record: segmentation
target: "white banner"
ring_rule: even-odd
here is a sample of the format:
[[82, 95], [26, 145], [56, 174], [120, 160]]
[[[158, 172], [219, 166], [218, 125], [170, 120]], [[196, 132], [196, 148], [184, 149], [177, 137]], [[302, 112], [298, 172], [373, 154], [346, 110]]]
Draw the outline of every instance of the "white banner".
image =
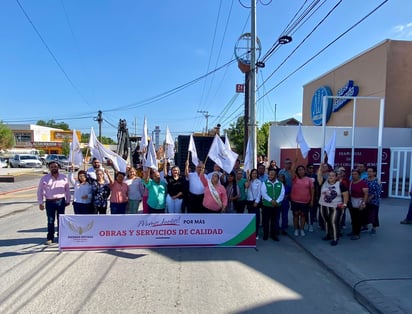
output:
[[59, 250], [90, 250], [168, 247], [256, 247], [255, 224], [255, 215], [251, 214], [139, 214], [135, 215], [59, 215]]

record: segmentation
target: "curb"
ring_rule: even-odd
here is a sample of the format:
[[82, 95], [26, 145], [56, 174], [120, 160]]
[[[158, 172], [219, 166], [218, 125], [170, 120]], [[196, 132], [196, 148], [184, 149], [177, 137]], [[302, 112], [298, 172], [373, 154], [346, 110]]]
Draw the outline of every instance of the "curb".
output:
[[378, 314], [397, 313], [402, 314], [407, 313], [397, 305], [389, 298], [385, 296], [375, 288], [367, 283], [368, 279], [367, 278], [361, 279], [349, 269], [348, 269], [346, 265], [335, 259], [330, 260], [329, 262], [325, 261], [305, 247], [302, 243], [288, 233], [288, 237], [292, 239], [296, 244], [312, 257], [321, 265], [338, 279], [352, 290], [354, 298], [371, 313]]
[[2, 192], [0, 192], [0, 197], [1, 195], [5, 195], [7, 194], [19, 192], [27, 190], [35, 189], [38, 186], [29, 186], [31, 187], [27, 187], [13, 190]]

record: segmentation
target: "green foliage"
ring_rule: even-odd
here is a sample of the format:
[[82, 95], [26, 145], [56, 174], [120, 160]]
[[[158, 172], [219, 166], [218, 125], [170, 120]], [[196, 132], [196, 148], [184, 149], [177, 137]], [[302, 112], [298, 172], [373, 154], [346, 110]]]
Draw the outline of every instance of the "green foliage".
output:
[[[108, 137], [102, 136], [101, 143], [107, 145], [115, 145], [116, 143], [113, 139]], [[84, 143], [89, 143], [90, 135], [90, 133], [82, 133], [81, 136], [81, 142]]]
[[259, 156], [261, 155], [268, 156], [268, 142], [269, 136], [270, 122], [265, 122], [262, 126], [258, 131], [257, 136], [257, 155]]
[[[237, 153], [242, 156], [245, 148], [247, 144], [244, 140], [244, 135], [245, 131], [244, 124], [244, 116], [240, 116], [236, 121], [236, 122], [231, 124], [229, 129], [226, 130], [231, 143], [232, 149]], [[268, 122], [263, 124], [261, 128], [257, 130], [257, 155], [263, 155], [268, 156], [268, 142], [269, 134], [270, 122]]]
[[1, 122], [0, 123], [0, 149], [6, 149], [10, 148], [14, 146], [14, 136], [12, 130], [7, 126]]
[[232, 150], [239, 154], [239, 155], [243, 155], [244, 147], [244, 133], [245, 135], [244, 128], [244, 117], [242, 116], [238, 118], [236, 122], [231, 124], [229, 129], [226, 130], [227, 133], [231, 143]]
[[36, 124], [41, 126], [45, 126], [47, 127], [60, 129], [65, 130], [70, 130], [69, 126], [67, 123], [63, 122], [59, 122], [59, 123], [52, 119], [50, 120], [47, 121], [47, 122], [43, 120], [38, 120]]
[[66, 156], [69, 156], [70, 150], [70, 143], [68, 139], [66, 138], [64, 138], [62, 145], [62, 154]]

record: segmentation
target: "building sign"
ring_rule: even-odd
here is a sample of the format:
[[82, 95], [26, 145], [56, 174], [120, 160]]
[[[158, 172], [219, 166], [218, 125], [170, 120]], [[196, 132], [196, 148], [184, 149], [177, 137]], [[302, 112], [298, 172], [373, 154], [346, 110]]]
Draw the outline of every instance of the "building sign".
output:
[[236, 93], [244, 93], [245, 91], [245, 84], [236, 84]]
[[72, 131], [51, 131], [51, 140], [64, 141], [66, 138], [68, 141], [72, 141]]
[[[377, 162], [378, 148], [355, 148], [354, 153], [354, 165], [360, 162], [365, 163], [366, 167], [372, 166], [377, 167]], [[383, 148], [382, 153], [382, 165], [381, 172], [382, 192], [382, 196], [385, 197], [388, 195], [388, 187], [390, 168], [390, 149], [386, 148]], [[335, 157], [335, 168], [342, 167], [346, 168], [346, 175], [348, 179], [351, 174], [351, 148], [336, 148]], [[315, 149], [311, 149], [308, 155], [308, 162], [312, 163], [317, 165], [321, 163], [321, 151], [320, 147]]]
[[[323, 96], [333, 96], [330, 87], [326, 86], [320, 86], [315, 92], [312, 98], [311, 110], [311, 114], [312, 120], [314, 125], [318, 126], [322, 125], [323, 111]], [[341, 98], [337, 98], [333, 99], [328, 97], [327, 102], [326, 123], [328, 122], [331, 116], [332, 112], [337, 112], [349, 102], [351, 101], [351, 99]], [[354, 80], [349, 80], [347, 84], [346, 84], [338, 90], [336, 96], [355, 97], [359, 94], [359, 87], [354, 85]]]
[[[354, 81], [353, 80], [349, 80], [347, 84], [338, 90], [337, 95], [335, 96], [340, 96], [353, 97], [357, 96], [359, 91], [359, 87], [354, 85]], [[334, 101], [333, 108], [333, 112], [337, 112], [349, 102], [351, 101], [351, 99], [343, 98], [336, 98]]]
[[[332, 92], [329, 86], [320, 86], [315, 92], [312, 98], [311, 109], [311, 114], [312, 120], [314, 125], [318, 126], [322, 125], [323, 111], [323, 97], [326, 96], [332, 96]], [[333, 102], [331, 98], [327, 98], [326, 117], [326, 122], [329, 120], [332, 112]]]

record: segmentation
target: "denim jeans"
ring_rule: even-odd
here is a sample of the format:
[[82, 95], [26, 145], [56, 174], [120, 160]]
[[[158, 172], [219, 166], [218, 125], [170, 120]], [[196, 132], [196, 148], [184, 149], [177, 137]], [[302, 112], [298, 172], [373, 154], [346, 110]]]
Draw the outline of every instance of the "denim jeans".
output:
[[127, 202], [123, 203], [115, 203], [111, 202], [110, 205], [111, 214], [126, 214]]
[[47, 236], [47, 240], [51, 240], [54, 241], [55, 227], [55, 222], [57, 217], [57, 231], [58, 233], [59, 221], [59, 215], [65, 213], [65, 208], [66, 204], [64, 198], [61, 199], [57, 200], [46, 200], [45, 206], [48, 224], [47, 223], [48, 231]]

